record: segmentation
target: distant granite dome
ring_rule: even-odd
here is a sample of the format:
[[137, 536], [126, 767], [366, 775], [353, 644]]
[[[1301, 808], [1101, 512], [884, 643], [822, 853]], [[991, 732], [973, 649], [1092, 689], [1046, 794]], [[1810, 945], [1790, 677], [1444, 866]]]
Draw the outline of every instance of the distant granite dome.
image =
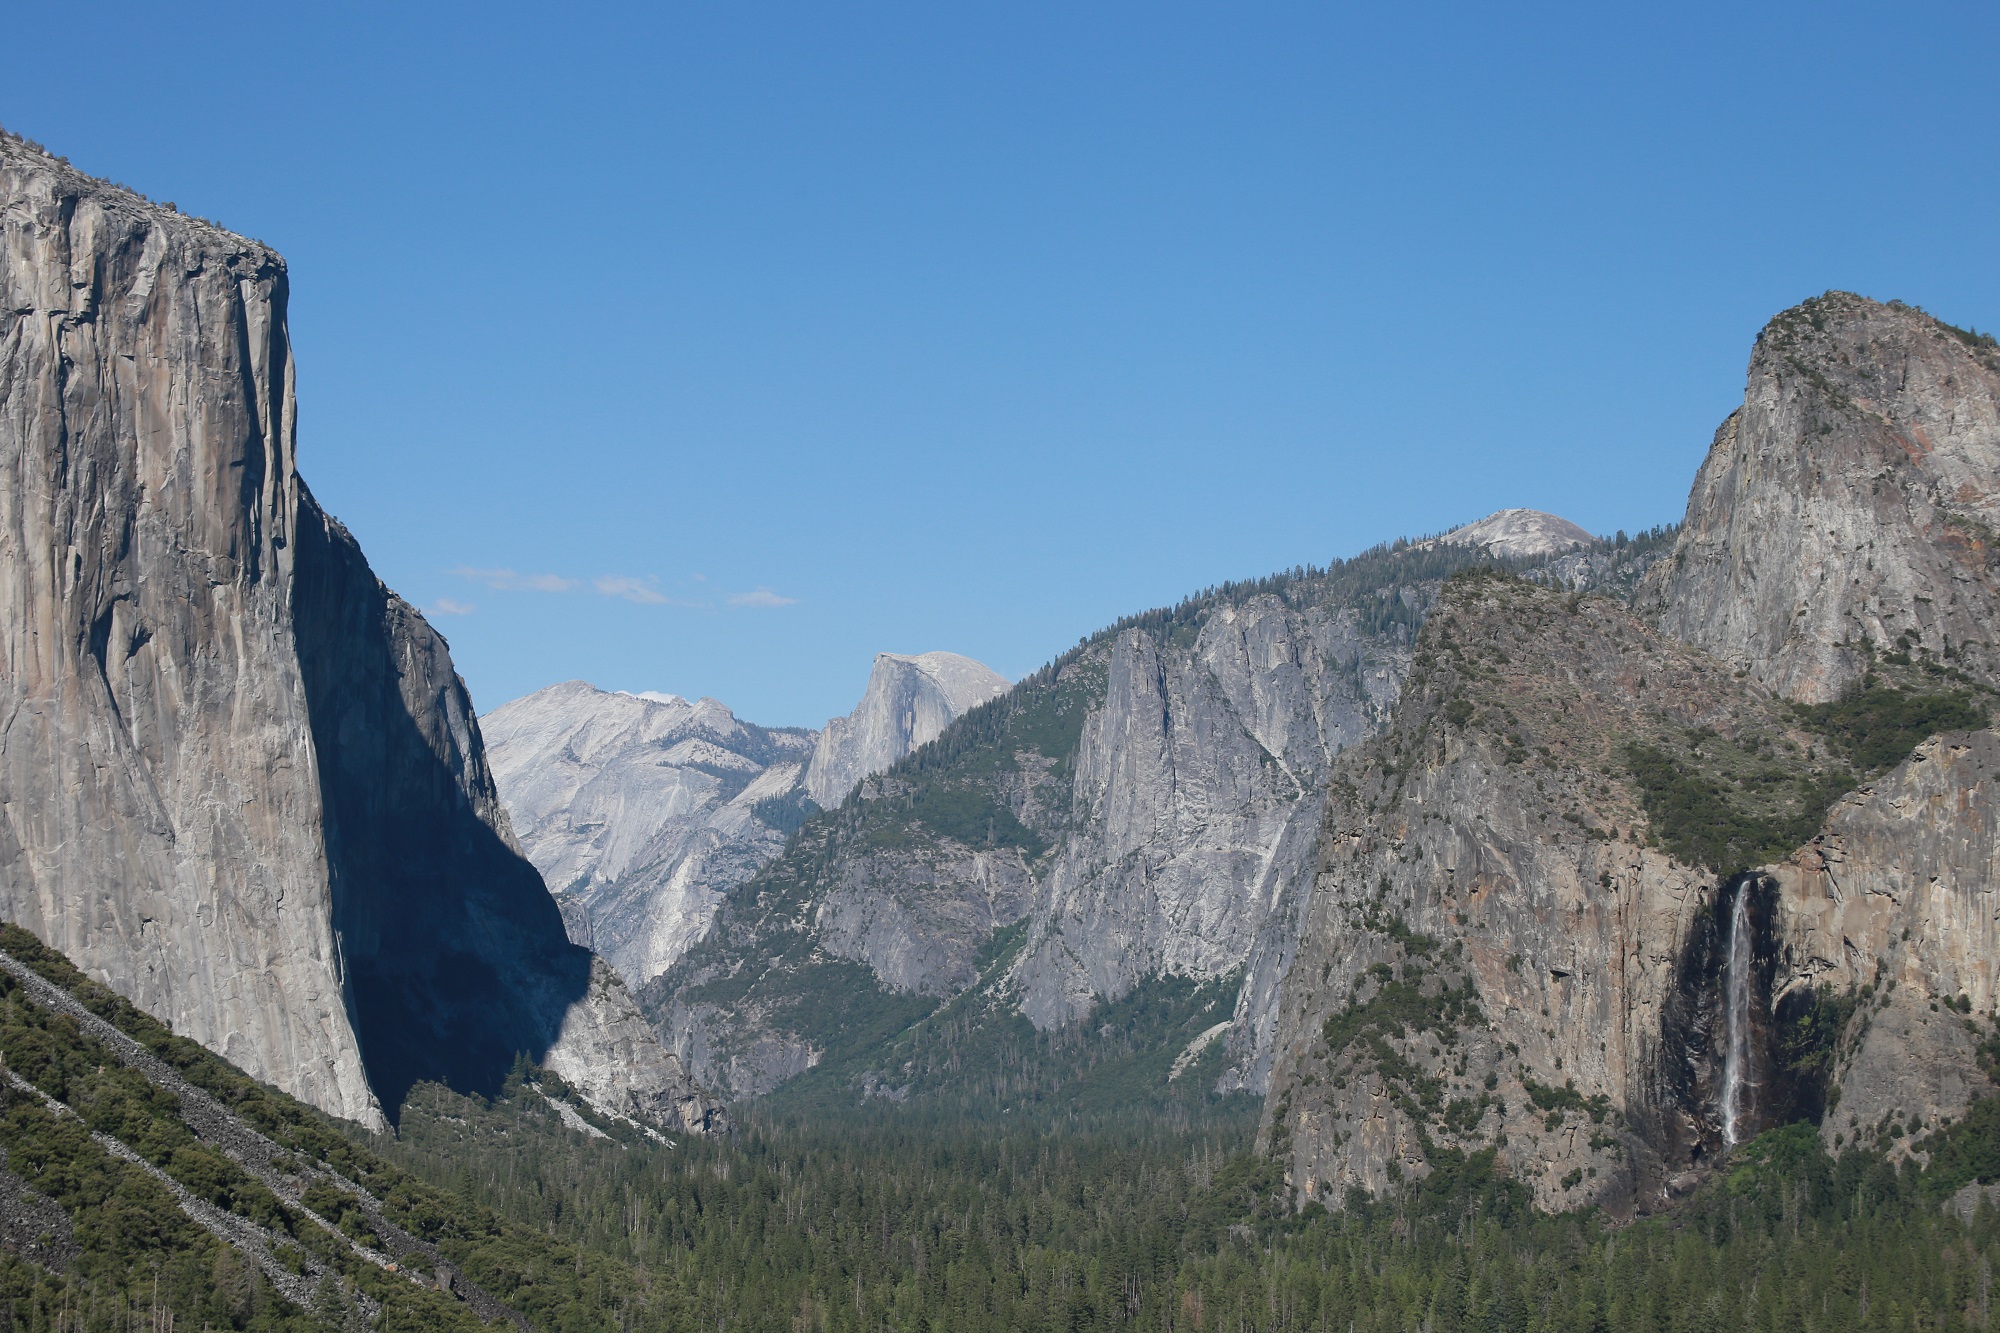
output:
[[606, 692], [579, 680], [553, 685], [493, 710], [483, 721], [498, 787], [525, 853], [548, 881], [572, 940], [593, 949], [634, 986], [660, 975], [706, 934], [723, 897], [779, 854], [792, 830], [817, 806], [837, 806], [858, 782], [893, 765], [971, 707], [1008, 690], [1006, 680], [972, 659], [944, 651], [911, 656], [878, 654], [865, 696], [851, 715], [831, 721], [824, 733], [805, 728], [765, 728], [741, 720], [716, 699], [688, 700], [666, 692]]
[[482, 720], [498, 786], [522, 845], [555, 894], [571, 938], [595, 950], [634, 985], [660, 973], [705, 932], [720, 897], [779, 852], [789, 829], [784, 798], [796, 788], [814, 747], [815, 733], [805, 729], [768, 729], [741, 721], [724, 704], [705, 698], [693, 703], [672, 694], [612, 692], [571, 680], [495, 708]]
[[842, 803], [864, 777], [880, 772], [932, 739], [960, 715], [1007, 692], [1010, 682], [979, 662], [950, 652], [929, 652], [913, 656], [879, 653], [862, 701], [849, 716], [831, 720], [821, 734], [805, 778], [806, 791], [821, 808], [830, 809]]
[[1482, 519], [1456, 529], [1436, 539], [1438, 543], [1461, 546], [1484, 546], [1495, 556], [1508, 559], [1539, 559], [1595, 543], [1598, 538], [1579, 526], [1554, 514], [1523, 508], [1513, 508], [1498, 511]]

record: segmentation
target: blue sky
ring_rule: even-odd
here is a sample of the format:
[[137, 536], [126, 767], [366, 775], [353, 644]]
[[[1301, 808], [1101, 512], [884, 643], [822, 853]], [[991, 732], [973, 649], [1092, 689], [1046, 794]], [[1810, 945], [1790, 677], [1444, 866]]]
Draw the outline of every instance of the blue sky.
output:
[[1751, 339], [1770, 314], [1832, 286], [1911, 301], [1961, 325], [2000, 326], [2000, 146], [1992, 96], [2000, 7], [1983, 5], [1355, 6], [1320, 4], [107, 5], [71, 2], [10, 10], [0, 51], [0, 122], [99, 173], [275, 244], [291, 262], [304, 474], [391, 585], [433, 613], [482, 709], [561, 678], [718, 697], [755, 721], [812, 725], [853, 705], [875, 651], [960, 650], [1016, 677], [1104, 622], [1200, 588], [1527, 504], [1605, 531], [1675, 520], [1712, 431], [1738, 398]]

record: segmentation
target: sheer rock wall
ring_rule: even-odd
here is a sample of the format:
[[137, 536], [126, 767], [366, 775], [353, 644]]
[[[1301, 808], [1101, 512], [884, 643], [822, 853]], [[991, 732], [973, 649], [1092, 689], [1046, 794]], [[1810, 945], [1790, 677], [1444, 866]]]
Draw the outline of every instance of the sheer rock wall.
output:
[[1938, 735], [1828, 810], [1820, 830], [1779, 862], [1728, 876], [1671, 858], [1642, 798], [1632, 741], [1698, 756], [1705, 745], [1737, 756], [1719, 779], [1734, 799], [1775, 799], [1823, 780], [1829, 740], [1785, 701], [1827, 702], [1870, 677], [1922, 692], [1993, 681], [1992, 507], [2000, 481], [1996, 348], [1907, 307], [1833, 293], [1777, 317], [1757, 342], [1745, 404], [1723, 427], [1698, 478], [1673, 555], [1648, 573], [1632, 619], [1609, 604], [1492, 580], [1455, 585], [1420, 639], [1418, 662], [1390, 730], [1337, 765], [1296, 953], [1283, 979], [1263, 1140], [1284, 1161], [1297, 1196], [1337, 1203], [1351, 1187], [1376, 1192], [1437, 1167], [1441, 1153], [1490, 1151], [1549, 1208], [1593, 1202], [1627, 1213], [1657, 1206], [1689, 1187], [1725, 1154], [1723, 977], [1735, 903], [1746, 904], [1749, 1040], [1739, 1138], [1800, 1116], [1818, 1117], [1830, 1148], [1866, 1142], [1907, 1154], [1911, 1137], [1995, 1090], [1977, 1048], [2000, 1008], [2000, 854], [1992, 805], [2000, 741], [1987, 729]]
[[[1695, 727], [1805, 748], [1776, 701], [1711, 659], [1663, 638], [1606, 598], [1573, 599], [1514, 580], [1454, 584], [1427, 627], [1396, 722], [1336, 769], [1303, 936], [1281, 994], [1264, 1140], [1280, 1154], [1300, 1195], [1336, 1205], [1353, 1186], [1375, 1193], [1430, 1169], [1438, 1148], [1472, 1153], [1500, 1141], [1500, 1161], [1549, 1208], [1596, 1202], [1628, 1211], [1720, 1145], [1712, 1095], [1718, 1075], [1712, 1007], [1680, 1020], [1673, 1006], [1686, 942], [1717, 899], [1715, 876], [1648, 845], [1645, 815], [1617, 749], [1624, 740]], [[1574, 1104], [1552, 1120], [1529, 1085], [1603, 1099], [1597, 1117]], [[1374, 1047], [1366, 1024], [1374, 1013], [1385, 1016]]]
[[1666, 631], [1715, 654], [1786, 697], [1811, 702], [1831, 701], [1862, 677], [1872, 652], [1927, 651], [1990, 683], [2000, 680], [2000, 534], [2000, 349], [1951, 329], [1914, 308], [1835, 292], [1806, 303], [1773, 319], [1755, 343], [1743, 405], [1724, 422], [1696, 478], [1674, 555], [1654, 568], [1639, 606]]
[[[540, 879], [515, 849], [487, 770], [476, 721], [440, 636], [374, 578], [350, 536], [319, 509], [297, 474], [284, 262], [270, 249], [83, 175], [18, 140], [0, 137], [0, 759], [0, 908], [104, 982], [257, 1076], [337, 1114], [377, 1124], [415, 1077], [497, 1086], [517, 1050], [554, 1061], [612, 1035], [640, 1049], [652, 1041], [630, 1004], [591, 982], [589, 954], [568, 944]], [[685, 1080], [665, 1057], [638, 1071], [570, 1062], [580, 1085], [609, 1102], [644, 1110], [687, 1103]]]
[[883, 771], [935, 737], [969, 709], [1006, 693], [1008, 681], [975, 660], [947, 652], [930, 652], [912, 656], [878, 653], [861, 701], [847, 717], [831, 719], [818, 736], [802, 782], [816, 806], [827, 810], [842, 803], [863, 779]]

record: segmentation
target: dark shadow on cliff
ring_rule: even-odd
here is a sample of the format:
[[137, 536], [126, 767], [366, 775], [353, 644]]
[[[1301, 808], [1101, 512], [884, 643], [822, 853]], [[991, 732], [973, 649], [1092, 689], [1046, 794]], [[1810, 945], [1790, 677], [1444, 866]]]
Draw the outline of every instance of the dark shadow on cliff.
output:
[[1852, 999], [1799, 986], [1777, 995], [1777, 980], [1783, 963], [1777, 884], [1762, 872], [1745, 872], [1725, 879], [1693, 920], [1676, 962], [1675, 981], [1662, 1010], [1660, 1036], [1645, 1089], [1632, 1120], [1645, 1149], [1640, 1194], [1650, 1200], [1671, 1180], [1687, 1187], [1730, 1153], [1720, 1126], [1727, 1021], [1725, 998], [1729, 922], [1738, 895], [1747, 895], [1750, 961], [1747, 1092], [1739, 1108], [1743, 1144], [1769, 1129], [1800, 1123], [1817, 1124], [1826, 1111], [1833, 1051], [1852, 1008]]
[[[346, 999], [371, 1085], [392, 1122], [413, 1084], [430, 1080], [489, 1097], [499, 1094], [518, 1052], [540, 1061], [557, 1038], [567, 1006], [587, 993], [591, 955], [567, 940], [559, 913], [538, 872], [482, 818], [475, 799], [495, 808], [469, 700], [451, 667], [443, 641], [377, 580], [350, 534], [321, 511], [302, 486], [292, 621], [312, 725], [323, 802], [335, 929], [341, 950]], [[413, 718], [406, 691], [426, 725]]]

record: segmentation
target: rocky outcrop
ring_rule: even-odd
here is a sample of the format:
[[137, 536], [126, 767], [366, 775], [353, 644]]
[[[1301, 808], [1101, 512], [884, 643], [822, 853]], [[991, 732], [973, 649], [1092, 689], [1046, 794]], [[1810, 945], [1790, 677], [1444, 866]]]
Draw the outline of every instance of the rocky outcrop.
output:
[[1020, 920], [1032, 902], [1033, 880], [1020, 849], [976, 849], [962, 845], [950, 848], [922, 847], [883, 849], [874, 855], [843, 862], [815, 909], [813, 922], [820, 947], [832, 957], [864, 961], [883, 985], [895, 991], [934, 996], [951, 994], [973, 981], [978, 951], [996, 930]]
[[881, 772], [931, 740], [960, 715], [1007, 692], [1008, 681], [979, 662], [949, 652], [930, 652], [912, 656], [878, 653], [861, 702], [847, 717], [831, 719], [818, 737], [804, 779], [805, 791], [819, 808], [837, 807], [865, 777]]
[[2000, 734], [1980, 731], [1942, 735], [1923, 744], [1905, 763], [1836, 806], [1819, 838], [1770, 872], [1782, 906], [1777, 925], [1783, 963], [1772, 979], [1772, 1007], [1815, 990], [1858, 998], [1861, 1011], [1845, 1035], [1837, 1071], [1838, 1102], [1821, 1126], [1829, 1147], [1878, 1140], [1892, 1124], [1912, 1135], [1962, 1113], [1970, 1099], [1996, 1091], [1975, 1051], [2000, 1004], [2000, 780]]
[[[1868, 679], [1996, 683], [1994, 633], [2000, 595], [2000, 345], [1909, 307], [1833, 292], [1777, 316], [1757, 339], [1744, 404], [1724, 423], [1697, 478], [1674, 555], [1651, 572], [1640, 606], [1660, 624], [1792, 698], [1817, 702], [1838, 698]], [[1962, 995], [1969, 1013], [1990, 1017], [1996, 1006], [1993, 895], [2000, 890], [1990, 806], [1994, 742], [1990, 732], [1940, 738], [1833, 811], [1821, 837], [1770, 873], [1780, 891], [1784, 962], [1772, 979], [1780, 998], [1815, 986], [1864, 999], [1843, 1051], [1838, 1105], [1821, 1126], [1828, 1143], [1870, 1141], [1889, 1125], [1907, 1131], [1957, 1113], [1970, 1097], [1992, 1090], [1964, 1022], [1946, 1003]]]
[[1009, 975], [1022, 1012], [1044, 1029], [1080, 1021], [1104, 998], [1119, 998], [1147, 975], [1220, 977], [1244, 965], [1261, 925], [1310, 867], [1310, 843], [1296, 834], [1317, 824], [1318, 795], [1335, 754], [1373, 732], [1392, 705], [1408, 660], [1404, 642], [1370, 635], [1355, 610], [1336, 601], [1300, 607], [1277, 595], [1262, 594], [1214, 607], [1186, 636], [1152, 634], [1137, 626], [1113, 635], [1093, 656], [1103, 679], [1102, 703], [1085, 719], [1069, 777], [1070, 828], [1039, 874], [1026, 947]]
[[742, 722], [718, 701], [602, 691], [580, 681], [556, 685], [501, 706], [481, 719], [497, 783], [523, 848], [555, 893], [574, 941], [592, 948], [634, 986], [663, 972], [706, 932], [720, 898], [776, 855], [807, 809], [796, 789], [813, 750], [814, 734], [798, 729], [769, 729]]
[[1558, 516], [1541, 511], [1517, 508], [1501, 510], [1485, 518], [1450, 531], [1434, 540], [1440, 544], [1483, 548], [1497, 557], [1513, 560], [1542, 559], [1597, 545], [1597, 539], [1585, 529]]
[[[1337, 1204], [1352, 1187], [1376, 1194], [1455, 1155], [1489, 1150], [1549, 1208], [1598, 1203], [1624, 1214], [1660, 1205], [1689, 1186], [1734, 1143], [1798, 1117], [1820, 1118], [1830, 1147], [1932, 1128], [1992, 1089], [1975, 1052], [1996, 1003], [1994, 778], [2000, 747], [1994, 732], [1946, 733], [1832, 808], [1819, 835], [1784, 862], [1738, 874], [1671, 854], [1649, 802], [1633, 747], [1682, 756], [1676, 791], [1728, 784], [1812, 817], [1812, 792], [1838, 776], [1824, 736], [1805, 730], [1782, 702], [1716, 660], [1664, 638], [1611, 603], [1495, 579], [1455, 584], [1427, 629], [1395, 724], [1335, 769], [1315, 883], [1282, 993], [1264, 1140], [1284, 1160], [1299, 1196]], [[1728, 1103], [1729, 978], [1742, 966], [1743, 1090]], [[1750, 932], [1732, 957], [1732, 928]]]
[[1876, 654], [1930, 656], [1990, 683], [2000, 679], [1994, 628], [2000, 610], [2000, 347], [1898, 303], [1881, 304], [1844, 293], [1829, 293], [1775, 318], [1756, 341], [1743, 405], [1723, 423], [1698, 474], [1673, 556], [1654, 570], [1641, 609], [1668, 632], [1708, 650], [1789, 698], [1829, 701], [1859, 680]]
[[[337, 1114], [379, 1124], [415, 1078], [497, 1087], [518, 1051], [557, 1060], [610, 1034], [644, 1045], [634, 1014], [592, 989], [590, 955], [568, 944], [541, 880], [515, 848], [486, 766], [477, 723], [442, 639], [373, 576], [350, 536], [319, 509], [297, 474], [285, 265], [270, 249], [87, 177], [14, 139], [0, 139], [0, 647], [0, 911], [67, 953], [94, 976], [259, 1077]], [[670, 1061], [637, 1073], [601, 1067], [577, 1080], [614, 1104], [671, 1102], [685, 1087]]]

